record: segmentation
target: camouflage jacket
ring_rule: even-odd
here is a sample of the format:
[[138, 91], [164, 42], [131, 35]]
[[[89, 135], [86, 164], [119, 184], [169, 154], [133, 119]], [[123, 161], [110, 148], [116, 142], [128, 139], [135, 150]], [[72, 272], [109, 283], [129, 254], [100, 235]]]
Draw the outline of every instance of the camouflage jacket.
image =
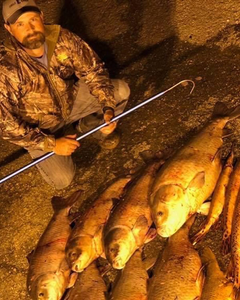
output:
[[76, 35], [58, 25], [45, 25], [45, 31], [46, 41], [48, 48], [48, 68], [28, 55], [18, 44], [15, 39], [11, 38], [2, 45], [0, 52], [0, 134], [2, 138], [25, 148], [38, 149], [46, 151], [51, 151], [55, 145], [55, 140], [54, 135], [51, 135], [47, 129], [51, 128], [55, 126], [66, 119], [70, 114], [77, 91], [76, 82], [76, 78], [80, 78], [84, 80], [88, 86], [92, 95], [97, 97], [102, 107], [106, 106], [115, 108], [115, 101], [113, 95], [113, 87], [109, 79], [108, 73], [104, 67], [104, 65], [93, 50], [82, 40]]

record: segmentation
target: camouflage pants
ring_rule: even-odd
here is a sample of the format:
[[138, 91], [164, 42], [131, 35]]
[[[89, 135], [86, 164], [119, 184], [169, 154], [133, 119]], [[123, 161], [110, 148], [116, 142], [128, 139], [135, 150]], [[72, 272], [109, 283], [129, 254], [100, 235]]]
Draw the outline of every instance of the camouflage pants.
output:
[[[39, 171], [46, 182], [57, 189], [62, 189], [66, 187], [70, 184], [73, 179], [75, 172], [75, 165], [73, 161], [71, 156], [62, 156], [54, 154], [54, 155], [45, 160], [37, 165]], [[91, 95], [88, 88], [86, 84], [80, 81], [79, 87], [79, 91], [75, 100], [71, 113], [66, 122], [59, 125], [50, 131], [55, 134], [68, 125], [94, 113], [97, 113], [99, 124], [95, 124], [94, 128], [95, 127], [103, 122], [103, 116], [101, 108], [96, 98]], [[114, 94], [117, 104], [115, 111], [115, 115], [122, 113], [127, 103], [130, 94], [130, 90], [127, 83], [121, 80], [112, 80], [114, 87]], [[28, 150], [30, 155], [34, 159], [44, 155], [46, 152], [39, 150]]]

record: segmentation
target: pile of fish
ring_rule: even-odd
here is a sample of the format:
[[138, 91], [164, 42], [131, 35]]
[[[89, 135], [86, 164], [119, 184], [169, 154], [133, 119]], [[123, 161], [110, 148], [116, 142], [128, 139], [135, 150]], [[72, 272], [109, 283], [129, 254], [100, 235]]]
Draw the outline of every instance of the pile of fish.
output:
[[[223, 166], [221, 158], [221, 147], [223, 143], [223, 130], [228, 121], [240, 116], [240, 106], [230, 110], [222, 103], [218, 102], [214, 109], [212, 120], [193, 138], [170, 158], [165, 163], [163, 159], [158, 159], [148, 164], [144, 171], [134, 176], [115, 180], [93, 203], [82, 216], [78, 218], [70, 212], [71, 208], [81, 196], [81, 191], [76, 192], [67, 199], [56, 197], [52, 199], [54, 214], [33, 252], [29, 257], [29, 266], [27, 282], [27, 288], [32, 300], [78, 300], [82, 299], [137, 300], [174, 300], [221, 299], [226, 300], [237, 299], [240, 283], [240, 161], [234, 164], [233, 149]], [[212, 251], [208, 248], [196, 250], [194, 245], [200, 242], [213, 225], [217, 222], [223, 210], [224, 218], [223, 249], [225, 254], [231, 252], [231, 261], [227, 275], [222, 272]], [[157, 251], [155, 257], [143, 258], [145, 244], [154, 239], [158, 234], [167, 240], [163, 251]], [[193, 237], [189, 238], [189, 231], [195, 219], [196, 213], [202, 210], [212, 195], [207, 218]], [[102, 276], [111, 268], [120, 270], [113, 284], [107, 286]], [[108, 266], [99, 268], [99, 257], [107, 260]]]

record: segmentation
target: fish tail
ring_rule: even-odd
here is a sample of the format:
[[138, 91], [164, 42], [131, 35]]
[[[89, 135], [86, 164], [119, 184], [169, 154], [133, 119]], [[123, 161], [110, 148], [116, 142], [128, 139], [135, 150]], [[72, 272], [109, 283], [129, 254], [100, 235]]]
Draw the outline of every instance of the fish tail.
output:
[[54, 212], [57, 212], [63, 209], [65, 209], [69, 207], [72, 207], [74, 203], [78, 201], [82, 193], [82, 190], [80, 190], [75, 192], [67, 198], [60, 197], [58, 196], [54, 196], [51, 201]]
[[217, 102], [215, 105], [213, 113], [212, 118], [219, 118], [224, 119], [224, 118], [228, 120], [228, 121], [236, 118], [240, 116], [240, 105], [236, 106], [237, 107], [228, 108], [225, 103], [221, 102]]

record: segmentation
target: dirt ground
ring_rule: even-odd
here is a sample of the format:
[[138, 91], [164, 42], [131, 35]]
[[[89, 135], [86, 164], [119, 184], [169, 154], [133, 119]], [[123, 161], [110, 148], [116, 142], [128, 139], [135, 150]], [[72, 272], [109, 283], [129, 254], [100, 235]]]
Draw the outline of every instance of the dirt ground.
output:
[[[216, 101], [223, 101], [230, 107], [239, 104], [240, 82], [240, 27], [239, 23], [240, 9], [236, 1], [192, 1], [160, 1], [78, 0], [37, 1], [45, 14], [46, 23], [56, 22], [78, 34], [89, 43], [106, 63], [112, 78], [123, 78], [130, 84], [131, 94], [127, 109], [185, 79], [192, 79], [197, 85], [190, 96], [191, 85], [180, 86], [163, 96], [121, 120], [118, 126], [122, 136], [120, 145], [114, 150], [102, 150], [90, 137], [81, 141], [81, 148], [73, 156], [77, 166], [76, 176], [70, 187], [60, 191], [55, 190], [44, 182], [35, 167], [27, 170], [4, 183], [0, 187], [0, 300], [26, 300], [30, 299], [26, 292], [26, 278], [28, 266], [26, 255], [31, 252], [52, 216], [51, 199], [54, 195], [66, 196], [79, 189], [85, 190], [80, 202], [89, 201], [113, 179], [138, 169], [145, 164], [139, 154], [145, 150], [177, 150], [209, 120]], [[28, 154], [20, 148], [0, 139], [0, 179], [30, 162]], [[224, 139], [222, 155], [226, 156], [235, 141], [235, 155], [240, 157], [240, 119], [230, 122], [227, 127], [231, 130], [232, 135]], [[225, 270], [228, 257], [222, 257], [220, 250], [222, 233], [220, 229], [211, 230], [204, 241], [203, 245], [210, 245], [217, 255], [221, 267]], [[146, 246], [146, 254], [156, 252], [162, 243], [159, 239]], [[4, 29], [0, 30], [0, 37], [4, 39]]]

